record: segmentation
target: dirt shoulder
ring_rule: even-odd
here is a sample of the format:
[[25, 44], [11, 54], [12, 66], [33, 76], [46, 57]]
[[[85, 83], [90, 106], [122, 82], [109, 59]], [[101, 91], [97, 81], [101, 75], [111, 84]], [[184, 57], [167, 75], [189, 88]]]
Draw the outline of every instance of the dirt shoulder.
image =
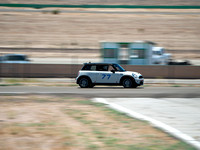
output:
[[120, 149], [133, 149], [143, 149], [152, 150], [157, 149], [161, 150], [168, 149], [184, 150], [193, 149], [193, 148], [159, 130], [152, 127], [145, 122], [138, 121], [123, 114], [110, 109], [101, 104], [94, 103], [87, 99], [79, 97], [67, 97], [43, 95], [20, 95], [16, 96], [0, 96], [0, 123], [0, 150], [6, 150], [13, 149], [17, 150], [30, 149], [30, 150], [39, 149], [49, 150], [52, 149], [61, 150], [78, 149], [82, 150], [95, 149]]
[[[74, 58], [78, 59], [85, 58], [87, 59], [92, 58], [100, 58], [100, 42], [104, 41], [117, 42], [131, 42], [139, 40], [145, 40], [152, 41], [170, 51], [173, 59], [184, 60], [195, 60], [194, 65], [199, 58], [200, 36], [200, 32], [199, 28], [200, 24], [200, 18], [199, 16], [200, 10], [196, 9], [191, 10], [181, 9], [177, 10], [151, 9], [99, 9], [68, 8], [62, 9], [58, 8], [48, 9], [50, 8], [40, 9], [42, 12], [29, 12], [30, 8], [26, 8], [27, 12], [11, 12], [6, 10], [11, 8], [0, 8], [5, 11], [0, 12], [0, 48], [0, 55], [12, 53], [22, 53], [27, 55], [31, 58]], [[138, 12], [140, 13], [145, 12], [148, 14], [134, 14], [134, 12]], [[100, 13], [105, 11], [108, 12], [118, 12], [116, 13]], [[78, 51], [73, 49], [83, 49], [83, 51]], [[10, 50], [1, 48], [5, 47], [12, 49]], [[70, 11], [67, 13], [62, 13], [62, 11]], [[45, 48], [46, 50], [38, 50], [41, 48]], [[164, 14], [159, 14], [159, 12], [164, 12]], [[55, 10], [59, 13], [54, 14]], [[175, 13], [170, 15], [166, 13]], [[91, 13], [83, 13], [89, 11]], [[186, 14], [188, 13], [195, 13], [193, 14]], [[177, 13], [183, 13], [181, 14], [175, 14]], [[11, 48], [19, 48], [17, 49], [13, 49]], [[20, 50], [21, 47], [24, 50]], [[70, 50], [64, 50], [66, 49], [72, 49]]]
[[[119, 12], [115, 14], [109, 13], [96, 13], [91, 12], [89, 13], [77, 12], [80, 11], [87, 11], [87, 9], [65, 9], [73, 12], [67, 13], [61, 13], [59, 8], [57, 14], [52, 13], [56, 10], [40, 12], [0, 12], [0, 35], [1, 33], [0, 42], [1, 47], [24, 47], [47, 48], [93, 48], [97, 49], [101, 46], [99, 42], [103, 41], [130, 42], [140, 40], [146, 40], [156, 42], [160, 46], [167, 48], [165, 49], [190, 50], [199, 50], [200, 44], [199, 40], [200, 38], [200, 32], [199, 28], [200, 24], [199, 10], [153, 10], [139, 9], [135, 10], [109, 9], [107, 11], [115, 11]], [[134, 11], [141, 12], [154, 12], [155, 14], [135, 14], [123, 13], [123, 11], [134, 12]], [[173, 12], [183, 12], [183, 14], [156, 14], [156, 11]], [[91, 11], [104, 11], [106, 9], [91, 9]], [[193, 12], [198, 14], [187, 14], [187, 12]]]

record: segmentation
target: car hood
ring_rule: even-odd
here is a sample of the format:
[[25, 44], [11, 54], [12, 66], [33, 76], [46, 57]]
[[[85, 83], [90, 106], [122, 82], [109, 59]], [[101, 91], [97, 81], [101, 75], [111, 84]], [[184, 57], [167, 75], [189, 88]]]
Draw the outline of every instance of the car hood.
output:
[[134, 75], [139, 77], [141, 74], [137, 72], [129, 71], [124, 72], [126, 73], [124, 74], [133, 76]]

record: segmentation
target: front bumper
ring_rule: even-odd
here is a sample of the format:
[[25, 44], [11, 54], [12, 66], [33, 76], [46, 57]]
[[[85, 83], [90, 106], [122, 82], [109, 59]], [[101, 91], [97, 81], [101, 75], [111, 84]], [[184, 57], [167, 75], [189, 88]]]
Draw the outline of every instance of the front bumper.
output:
[[140, 86], [144, 84], [144, 79], [138, 79], [140, 80], [136, 80], [137, 85]]
[[138, 85], [143, 85], [144, 84], [144, 80], [140, 81], [140, 84]]

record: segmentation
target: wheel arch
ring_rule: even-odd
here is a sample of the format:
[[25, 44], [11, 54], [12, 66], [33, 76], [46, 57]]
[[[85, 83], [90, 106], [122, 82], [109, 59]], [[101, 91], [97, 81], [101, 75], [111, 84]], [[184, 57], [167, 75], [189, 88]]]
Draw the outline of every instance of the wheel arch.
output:
[[90, 82], [91, 84], [92, 82], [92, 81], [90, 77], [86, 75], [84, 75], [80, 76], [77, 80], [77, 84], [79, 84], [79, 81], [83, 78], [87, 78]]
[[131, 79], [134, 83], [135, 81], [135, 80], [132, 76], [128, 75], [124, 75], [126, 76], [122, 76], [120, 80], [120, 85], [122, 85], [124, 79], [127, 78]]

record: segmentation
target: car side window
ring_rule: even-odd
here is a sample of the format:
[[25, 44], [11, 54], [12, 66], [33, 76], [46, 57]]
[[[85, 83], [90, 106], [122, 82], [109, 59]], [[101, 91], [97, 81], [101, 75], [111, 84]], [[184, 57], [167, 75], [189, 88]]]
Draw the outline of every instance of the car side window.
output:
[[108, 71], [108, 65], [97, 65], [97, 71]]
[[96, 71], [96, 65], [92, 65], [90, 70], [92, 71]]
[[96, 71], [96, 65], [86, 65], [81, 69], [83, 70], [92, 71]]
[[113, 66], [109, 66], [108, 71], [115, 70], [116, 71], [115, 67], [114, 69]]
[[80, 70], [90, 70], [91, 66], [90, 65], [86, 65]]

